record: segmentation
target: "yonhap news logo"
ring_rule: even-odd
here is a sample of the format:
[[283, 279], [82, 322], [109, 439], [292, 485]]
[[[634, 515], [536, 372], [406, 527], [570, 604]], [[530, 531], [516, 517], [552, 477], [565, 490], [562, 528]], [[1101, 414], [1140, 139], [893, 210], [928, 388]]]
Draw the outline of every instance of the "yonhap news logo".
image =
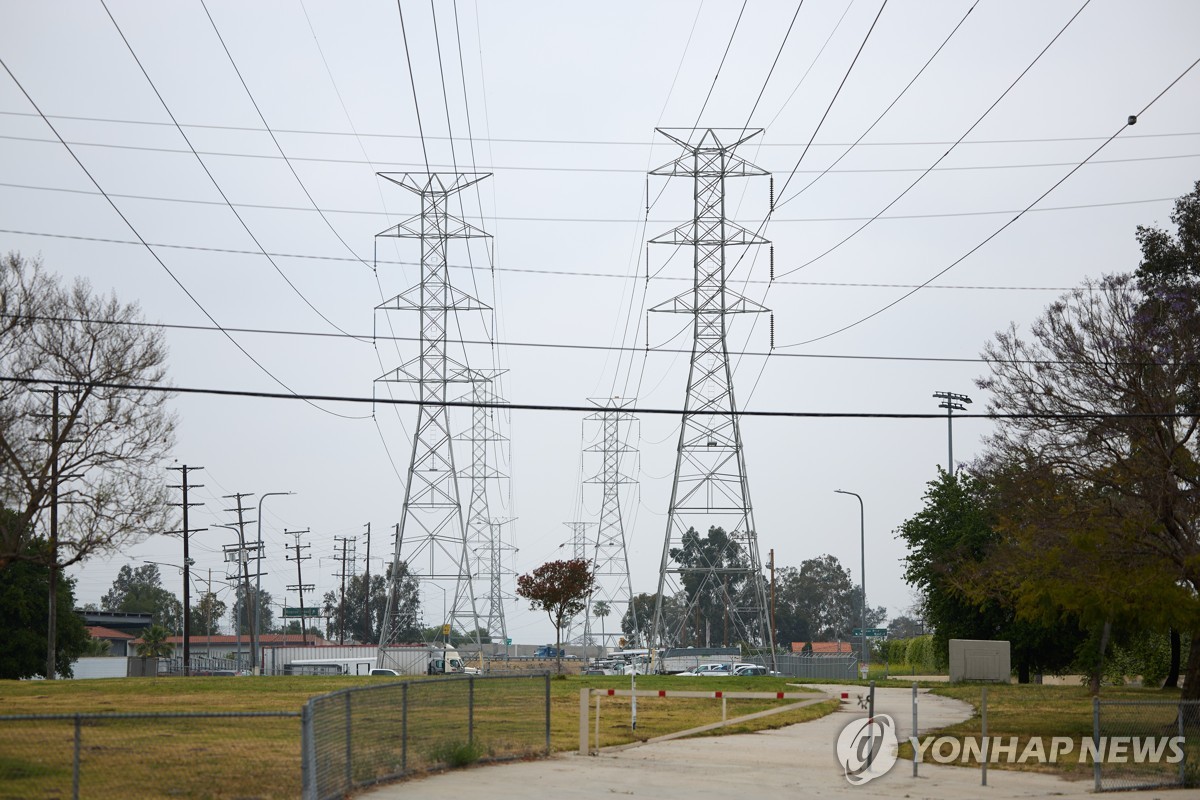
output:
[[873, 717], [854, 720], [843, 728], [837, 740], [835, 748], [836, 756], [847, 780], [851, 785], [859, 786], [887, 773], [896, 762], [898, 745], [895, 722], [889, 715], [880, 714]]

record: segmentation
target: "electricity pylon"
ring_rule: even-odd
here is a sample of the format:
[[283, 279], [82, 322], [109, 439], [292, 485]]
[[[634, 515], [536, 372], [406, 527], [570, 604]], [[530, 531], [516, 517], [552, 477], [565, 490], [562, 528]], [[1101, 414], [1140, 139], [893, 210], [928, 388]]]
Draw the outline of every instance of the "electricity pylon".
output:
[[[658, 129], [663, 135], [683, 148], [681, 156], [650, 173], [654, 175], [693, 178], [694, 218], [649, 242], [694, 248], [694, 285], [687, 291], [655, 307], [653, 311], [690, 314], [693, 318], [693, 343], [651, 635], [654, 645], [711, 644], [713, 626], [719, 627], [724, 644], [743, 642], [769, 649], [773, 663], [774, 648], [752, 507], [726, 337], [728, 315], [769, 311], [726, 287], [726, 248], [769, 243], [763, 237], [725, 218], [725, 180], [768, 174], [733, 153], [737, 146], [761, 132], [761, 129]], [[668, 621], [664, 616], [664, 601], [682, 592], [686, 600], [684, 612]]]
[[[495, 405], [505, 401], [494, 389], [496, 379], [504, 370], [481, 370], [475, 372], [470, 397], [473, 404], [471, 430], [460, 438], [471, 443], [471, 460], [468, 476], [471, 496], [467, 514], [466, 537], [470, 575], [481, 590], [478, 623], [492, 641], [503, 645], [507, 654], [507, 634], [503, 603], [511, 596], [504, 591], [504, 579], [513, 571], [505, 568], [505, 553], [512, 553], [513, 547], [503, 539], [503, 525], [509, 521], [491, 517], [488, 496], [488, 482], [501, 480], [507, 477], [493, 465], [493, 460], [488, 458], [489, 446], [506, 440], [495, 423]], [[457, 618], [451, 621], [464, 627], [473, 620]]]
[[633, 614], [634, 631], [638, 630], [636, 614], [631, 605], [633, 599], [619, 486], [634, 483], [621, 469], [623, 460], [634, 451], [621, 437], [622, 425], [627, 432], [634, 419], [633, 414], [623, 411], [633, 401], [619, 398], [609, 398], [602, 400], [590, 400], [603, 409], [587, 417], [585, 421], [601, 423], [602, 443], [586, 448], [590, 452], [599, 452], [602, 456], [602, 471], [585, 482], [602, 485], [602, 504], [591, 560], [595, 581], [595, 588], [589, 597], [585, 611], [584, 642], [593, 643], [593, 619], [597, 602], [603, 602], [608, 609], [619, 614], [614, 631], [610, 632], [602, 620], [599, 643], [604, 646], [621, 638], [620, 618], [629, 607]]
[[451, 285], [447, 268], [448, 241], [489, 235], [449, 212], [449, 197], [489, 176], [481, 173], [377, 173], [381, 177], [420, 196], [421, 212], [376, 236], [420, 239], [421, 245], [421, 282], [376, 308], [385, 311], [418, 311], [420, 315], [420, 354], [377, 380], [416, 383], [419, 397], [418, 417], [396, 539], [380, 643], [379, 665], [384, 665], [385, 648], [404, 639], [398, 607], [398, 594], [402, 562], [419, 581], [455, 580], [454, 599], [443, 625], [454, 619], [470, 618], [472, 630], [478, 631], [478, 622], [447, 407], [447, 387], [452, 383], [470, 383], [475, 377], [467, 365], [454, 360], [448, 353], [448, 332], [454, 316], [460, 311], [488, 309], [485, 304]]

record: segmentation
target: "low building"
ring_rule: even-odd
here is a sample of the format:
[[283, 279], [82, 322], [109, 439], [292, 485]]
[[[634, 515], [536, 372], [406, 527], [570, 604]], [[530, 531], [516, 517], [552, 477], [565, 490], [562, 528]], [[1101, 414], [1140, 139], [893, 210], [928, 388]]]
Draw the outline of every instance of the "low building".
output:
[[108, 656], [115, 657], [125, 657], [133, 654], [130, 644], [136, 638], [134, 634], [98, 625], [88, 625], [87, 630], [92, 639], [105, 641], [109, 642]]

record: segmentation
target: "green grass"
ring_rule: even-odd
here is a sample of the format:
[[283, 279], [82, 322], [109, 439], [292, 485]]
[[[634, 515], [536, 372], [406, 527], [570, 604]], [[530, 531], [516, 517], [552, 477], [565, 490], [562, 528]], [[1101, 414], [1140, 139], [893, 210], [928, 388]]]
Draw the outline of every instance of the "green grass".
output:
[[[81, 785], [88, 798], [121, 798], [136, 794], [185, 798], [291, 798], [300, 791], [300, 720], [296, 718], [217, 718], [160, 720], [87, 720], [82, 727]], [[354, 686], [383, 685], [378, 678], [322, 676], [147, 678], [75, 681], [0, 681], [0, 707], [4, 714], [88, 714], [166, 712], [261, 711], [298, 712], [310, 697]], [[417, 770], [490, 758], [535, 755], [544, 751], [545, 725], [543, 702], [545, 683], [535, 678], [511, 682], [476, 681], [475, 742], [466, 743], [465, 682], [410, 689], [408, 769]], [[0, 798], [58, 797], [70, 794], [74, 728], [72, 720], [0, 722]], [[637, 732], [630, 728], [630, 699], [604, 697], [601, 706], [601, 743], [608, 747], [720, 721], [720, 700], [639, 698]], [[399, 726], [397, 705], [364, 705], [355, 709], [355, 729], [364, 748], [355, 765], [357, 778], [368, 778], [395, 768]], [[628, 677], [551, 677], [551, 748], [557, 751], [578, 749], [580, 688], [630, 688]], [[637, 688], [739, 691], [797, 691], [782, 678], [687, 678], [639, 676]], [[760, 730], [801, 722], [833, 711], [837, 704], [830, 702], [719, 730], [712, 735]], [[776, 700], [728, 700], [729, 718], [779, 706]], [[432, 741], [429, 734], [444, 734], [442, 741]]]

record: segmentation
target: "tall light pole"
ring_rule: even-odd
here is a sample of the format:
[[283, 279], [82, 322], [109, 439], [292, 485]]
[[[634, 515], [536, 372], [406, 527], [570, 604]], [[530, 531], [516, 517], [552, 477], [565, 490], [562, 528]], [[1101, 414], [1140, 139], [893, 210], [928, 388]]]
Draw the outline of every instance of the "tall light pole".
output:
[[[270, 496], [293, 495], [291, 491], [284, 492], [270, 492], [262, 494], [258, 503], [257, 516], [257, 551], [261, 556], [263, 552], [262, 545], [262, 506], [265, 499]], [[259, 606], [261, 587], [261, 568], [255, 574], [255, 596], [254, 601], [256, 610]], [[261, 614], [256, 613], [254, 619], [254, 633], [256, 639], [261, 639]], [[253, 672], [257, 675], [259, 670], [258, 663], [256, 660]], [[304, 622], [302, 617], [301, 621], [302, 631]]]
[[952, 414], [956, 411], [965, 411], [965, 404], [972, 404], [972, 399], [966, 395], [943, 391], [938, 391], [931, 396], [942, 401], [937, 407], [947, 409], [948, 433], [948, 449], [947, 474], [953, 476], [955, 471], [953, 457]]
[[834, 492], [856, 497], [860, 506], [860, 534], [862, 601], [861, 626], [862, 639], [861, 644], [861, 661], [864, 667], [869, 667], [869, 659], [867, 645], [867, 615], [865, 569], [865, 511], [862, 497], [856, 493], [838, 489]]

